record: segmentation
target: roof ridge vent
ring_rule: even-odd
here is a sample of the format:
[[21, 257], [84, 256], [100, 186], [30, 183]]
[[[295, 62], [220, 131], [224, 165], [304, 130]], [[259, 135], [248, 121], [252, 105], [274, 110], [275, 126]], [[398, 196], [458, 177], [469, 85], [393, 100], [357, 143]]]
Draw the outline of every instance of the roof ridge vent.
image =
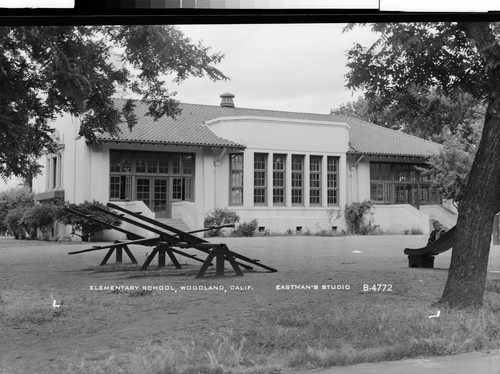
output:
[[236, 96], [228, 92], [225, 93], [221, 94], [220, 97], [222, 98], [220, 106], [223, 107], [230, 107], [234, 108], [235, 107], [233, 99]]

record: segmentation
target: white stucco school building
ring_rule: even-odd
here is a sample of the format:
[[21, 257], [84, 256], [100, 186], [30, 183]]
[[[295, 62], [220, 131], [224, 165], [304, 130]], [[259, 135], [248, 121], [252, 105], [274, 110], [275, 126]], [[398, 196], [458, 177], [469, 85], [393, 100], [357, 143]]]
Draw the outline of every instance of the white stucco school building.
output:
[[[450, 227], [455, 224], [456, 216], [414, 168], [425, 163], [424, 157], [439, 150], [440, 145], [346, 116], [302, 113], [240, 108], [234, 105], [233, 94], [223, 94], [220, 106], [181, 104], [182, 114], [175, 119], [166, 118], [156, 121], [146, 114], [147, 106], [138, 101], [135, 111], [139, 121], [131, 132], [124, 123], [120, 137], [101, 135], [97, 144], [87, 144], [84, 139], [77, 139], [79, 119], [70, 117], [59, 118], [55, 125], [60, 135], [61, 151], [46, 158], [43, 174], [36, 179], [33, 186], [39, 200], [57, 197], [73, 203], [95, 200], [103, 203], [112, 202], [157, 218], [169, 219], [191, 230], [202, 228], [205, 215], [214, 208], [227, 208], [236, 212], [243, 222], [257, 218], [261, 230], [280, 232], [301, 230], [346, 229], [342, 213], [348, 203], [370, 200], [377, 202], [373, 212], [374, 223], [385, 232], [400, 233], [416, 230], [429, 233], [429, 219], [438, 219]], [[65, 235], [60, 228], [54, 235]]]

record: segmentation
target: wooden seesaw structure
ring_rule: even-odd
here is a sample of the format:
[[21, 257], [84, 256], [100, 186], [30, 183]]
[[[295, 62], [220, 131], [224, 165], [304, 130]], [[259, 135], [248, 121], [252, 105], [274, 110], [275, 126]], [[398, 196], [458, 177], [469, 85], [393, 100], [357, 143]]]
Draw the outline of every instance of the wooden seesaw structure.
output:
[[[184, 256], [203, 263], [195, 278], [202, 278], [214, 259], [216, 266], [216, 276], [224, 276], [224, 267], [226, 260], [230, 264], [237, 276], [243, 276], [240, 266], [247, 270], [253, 270], [252, 264], [272, 272], [277, 272], [277, 270], [260, 263], [259, 260], [252, 259], [229, 250], [224, 243], [211, 243], [192, 234], [225, 227], [235, 227], [231, 225], [226, 225], [187, 232], [180, 230], [151, 218], [143, 216], [139, 213], [135, 213], [109, 202], [107, 206], [123, 213], [119, 214], [99, 207], [103, 212], [139, 228], [142, 228], [159, 236], [155, 238], [145, 238], [122, 228], [105, 222], [89, 215], [85, 215], [70, 209], [66, 209], [70, 212], [100, 223], [110, 228], [126, 234], [129, 241], [117, 241], [112, 244], [104, 246], [95, 246], [89, 249], [69, 253], [69, 255], [99, 250], [109, 249], [100, 266], [105, 264], [116, 250], [116, 262], [122, 262], [123, 251], [128, 255], [133, 264], [138, 264], [127, 245], [132, 244], [154, 246], [153, 250], [140, 269], [145, 271], [158, 254], [158, 267], [165, 267], [165, 260], [167, 255], [178, 270], [182, 268], [175, 255]], [[204, 260], [182, 251], [186, 249], [194, 249], [208, 255]]]

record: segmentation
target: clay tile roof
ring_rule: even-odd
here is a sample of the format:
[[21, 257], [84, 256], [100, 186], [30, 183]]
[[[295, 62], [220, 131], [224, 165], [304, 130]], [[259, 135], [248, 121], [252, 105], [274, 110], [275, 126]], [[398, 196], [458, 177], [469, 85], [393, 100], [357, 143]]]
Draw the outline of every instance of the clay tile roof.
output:
[[337, 121], [347, 123], [350, 127], [350, 153], [373, 155], [415, 156], [420, 157], [424, 157], [434, 153], [438, 153], [442, 146], [441, 144], [425, 140], [421, 138], [377, 125], [364, 121], [343, 115], [332, 115]]
[[[100, 135], [99, 139], [106, 141], [145, 142], [183, 145], [216, 146], [244, 148], [244, 145], [218, 136], [203, 124], [214, 118], [248, 116], [310, 121], [337, 122], [347, 123], [350, 127], [350, 149], [348, 153], [374, 155], [412, 156], [423, 157], [439, 151], [441, 145], [420, 138], [343, 115], [337, 115], [291, 112], [255, 109], [227, 107], [180, 103], [181, 114], [175, 119], [165, 117], [155, 122], [151, 116], [147, 116], [147, 105], [137, 100], [135, 111], [139, 121], [130, 132], [125, 123], [121, 125], [122, 134], [118, 138], [114, 138], [108, 135]], [[116, 99], [117, 107], [123, 106], [124, 100]]]
[[[132, 131], [129, 130], [126, 123], [119, 125], [122, 132], [118, 137], [113, 137], [108, 134], [104, 134], [97, 137], [101, 140], [106, 141], [135, 142], [148, 143], [155, 143], [181, 145], [212, 146], [244, 148], [244, 146], [233, 141], [219, 137], [212, 131], [208, 127], [204, 126], [204, 121], [213, 117], [207, 112], [198, 110], [197, 106], [181, 105], [182, 113], [176, 118], [164, 117], [156, 121], [151, 116], [147, 115], [147, 105], [138, 100], [135, 103], [134, 113], [137, 117], [137, 124], [133, 127]], [[117, 98], [115, 102], [118, 108], [122, 107], [125, 101]]]

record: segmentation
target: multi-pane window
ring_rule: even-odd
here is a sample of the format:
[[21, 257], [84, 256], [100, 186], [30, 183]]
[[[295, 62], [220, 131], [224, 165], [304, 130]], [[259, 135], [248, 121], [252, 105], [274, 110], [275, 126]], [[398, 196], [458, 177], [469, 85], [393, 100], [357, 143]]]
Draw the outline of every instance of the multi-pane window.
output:
[[291, 166], [292, 170], [291, 181], [292, 181], [291, 192], [292, 205], [303, 205], [304, 181], [304, 156], [300, 155], [292, 155], [292, 162]]
[[131, 199], [131, 178], [130, 174], [132, 170], [132, 156], [130, 152], [122, 151], [112, 151], [110, 154], [110, 199]]
[[234, 154], [230, 154], [230, 205], [243, 205], [243, 153], [236, 153]]
[[181, 162], [182, 160], [181, 155], [177, 154], [172, 157], [173, 166], [172, 170], [173, 174], [180, 174], [181, 168]]
[[182, 155], [181, 161], [182, 163], [182, 174], [187, 175], [193, 174], [194, 166], [194, 156], [192, 155]]
[[159, 160], [165, 156], [160, 154], [148, 152], [142, 152], [135, 155], [135, 172], [139, 173], [158, 174], [159, 170], [158, 171]]
[[158, 173], [161, 174], [168, 174], [169, 172], [169, 160], [164, 158], [160, 158], [159, 160], [158, 169]]
[[193, 156], [189, 155], [175, 154], [173, 157], [173, 166], [172, 170], [173, 174], [181, 174], [188, 175], [193, 173]]
[[285, 176], [286, 160], [286, 156], [281, 154], [274, 154], [273, 157], [273, 204], [281, 205], [285, 203], [285, 189], [286, 181]]
[[186, 177], [177, 177], [172, 179], [172, 200], [193, 200], [193, 187], [192, 178]]
[[145, 173], [147, 169], [147, 161], [144, 159], [138, 159], [136, 160], [135, 171], [138, 173]]
[[182, 200], [183, 192], [183, 182], [182, 178], [173, 178], [173, 184], [172, 189], [173, 187], [172, 195], [172, 199], [175, 200]]
[[254, 204], [266, 204], [266, 196], [267, 182], [266, 178], [267, 170], [266, 163], [267, 165], [267, 154], [255, 153], [254, 156]]
[[132, 177], [129, 175], [123, 175], [119, 176], [111, 176], [111, 198], [122, 199], [126, 199], [130, 200], [132, 191]]
[[147, 173], [157, 174], [158, 172], [158, 159], [155, 154], [151, 154], [147, 159]]
[[154, 184], [153, 189], [154, 193], [153, 196], [153, 204], [149, 207], [155, 212], [167, 211], [168, 195], [167, 197], [168, 189], [168, 179], [154, 179]]
[[55, 155], [47, 156], [47, 173], [46, 188], [55, 190], [61, 188], [62, 172], [62, 164], [61, 166], [62, 156], [59, 154]]
[[338, 157], [328, 156], [327, 159], [327, 205], [338, 205]]
[[52, 188], [54, 188], [55, 189], [58, 185], [58, 179], [57, 181], [58, 173], [58, 157], [56, 156], [52, 158], [53, 173], [52, 174]]
[[193, 178], [184, 177], [184, 200], [192, 201], [193, 199]]
[[310, 170], [309, 174], [310, 178], [310, 205], [321, 205], [321, 179], [322, 157], [320, 156], [310, 156]]
[[110, 198], [113, 199], [125, 199], [125, 176], [111, 176], [110, 179]]
[[370, 176], [371, 182], [370, 186], [371, 200], [379, 203], [390, 204], [410, 204], [416, 206], [423, 204], [437, 204], [441, 203], [441, 197], [437, 192], [432, 190], [428, 178], [422, 176], [417, 167], [426, 165], [421, 164], [370, 162]]
[[391, 164], [389, 163], [376, 163], [372, 162], [371, 164], [370, 162], [370, 176], [371, 180], [390, 180], [392, 179], [392, 175]]
[[131, 152], [113, 151], [110, 154], [110, 172], [128, 173], [131, 172], [132, 166], [132, 157], [130, 153]]
[[[182, 153], [154, 152], [136, 152], [111, 150], [110, 155], [110, 199], [116, 200], [133, 199], [145, 201], [147, 205], [162, 208], [164, 204], [163, 195], [168, 196], [168, 200], [193, 200], [194, 190], [194, 154]], [[174, 175], [178, 178], [174, 180]]]
[[382, 183], [371, 183], [370, 187], [370, 191], [371, 199], [376, 202], [383, 202], [384, 200], [384, 184]]
[[150, 202], [150, 193], [151, 179], [147, 178], [137, 178], [136, 183], [136, 196], [137, 200], [142, 201], [147, 205], [149, 206], [150, 205], [149, 200]]
[[381, 183], [376, 183], [372, 182], [370, 186], [371, 195], [371, 199], [372, 201], [381, 203], [388, 202], [393, 200], [393, 187], [391, 184]]

